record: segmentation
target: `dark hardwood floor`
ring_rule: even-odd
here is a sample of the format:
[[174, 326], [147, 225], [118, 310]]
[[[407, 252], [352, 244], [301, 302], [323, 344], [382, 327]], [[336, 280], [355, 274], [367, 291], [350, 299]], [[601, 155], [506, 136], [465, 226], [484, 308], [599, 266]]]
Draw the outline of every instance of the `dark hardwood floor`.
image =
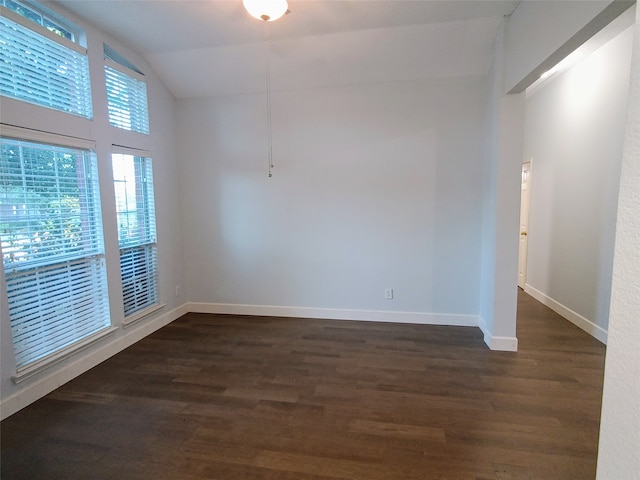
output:
[[474, 328], [188, 314], [9, 418], [1, 423], [1, 479], [236, 480], [434, 479], [485, 480], [530, 479], [587, 480], [595, 477], [605, 346], [520, 291], [518, 321], [519, 353], [489, 352], [479, 330]]

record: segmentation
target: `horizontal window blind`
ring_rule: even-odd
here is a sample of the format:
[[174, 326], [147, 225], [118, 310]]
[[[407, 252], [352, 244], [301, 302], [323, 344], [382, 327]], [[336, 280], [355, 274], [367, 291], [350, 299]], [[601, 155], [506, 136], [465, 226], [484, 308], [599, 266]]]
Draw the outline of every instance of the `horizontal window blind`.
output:
[[103, 253], [102, 228], [97, 188], [82, 188], [86, 182], [97, 182], [97, 176], [90, 152], [53, 146], [42, 147], [32, 143], [2, 139], [2, 188], [0, 201], [3, 221], [2, 244], [5, 267], [14, 270], [22, 270]]
[[155, 204], [153, 190], [153, 182], [152, 163], [150, 158], [117, 153], [113, 153], [112, 162], [118, 224], [118, 236], [120, 248], [156, 243], [156, 231]]
[[0, 144], [0, 225], [4, 271], [6, 280], [10, 320], [18, 371], [109, 327], [110, 322], [96, 158], [92, 151], [6, 139], [2, 138]]
[[153, 185], [152, 163], [150, 158], [118, 153], [113, 153], [112, 160], [120, 252], [121, 271], [125, 317], [158, 303], [156, 227]]
[[131, 131], [145, 134], [149, 134], [149, 119], [148, 114], [147, 91], [146, 83], [105, 64], [105, 69], [107, 93], [108, 112], [110, 124], [115, 127]]
[[63, 263], [14, 273], [10, 272], [6, 274], [7, 289], [14, 348], [18, 371], [23, 367], [42, 359], [109, 327], [109, 320], [106, 275], [104, 258], [97, 257]]
[[141, 310], [158, 303], [157, 266], [157, 255], [155, 245], [144, 245], [144, 246], [121, 249], [120, 256], [124, 309], [126, 317]]
[[61, 111], [78, 115], [88, 118], [92, 118], [91, 88], [87, 55], [61, 43], [67, 39], [60, 37], [60, 42], [26, 27], [5, 17], [0, 17], [0, 62], [3, 66], [0, 70], [0, 94], [9, 97]]

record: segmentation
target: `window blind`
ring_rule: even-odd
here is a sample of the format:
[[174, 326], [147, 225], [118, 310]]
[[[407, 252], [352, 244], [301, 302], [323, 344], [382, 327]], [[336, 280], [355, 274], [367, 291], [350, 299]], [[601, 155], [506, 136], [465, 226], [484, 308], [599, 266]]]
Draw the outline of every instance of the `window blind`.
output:
[[110, 327], [108, 294], [102, 230], [96, 156], [91, 151], [6, 139], [0, 140], [0, 226], [4, 271], [6, 279], [9, 312], [18, 372]]
[[[0, 94], [9, 97], [65, 112], [89, 118], [93, 117], [88, 61], [85, 50], [62, 37], [46, 31], [43, 27], [36, 25], [31, 29], [2, 15], [0, 19], [0, 58]], [[41, 33], [35, 31], [36, 27], [45, 30]]]
[[146, 83], [122, 72], [105, 64], [105, 70], [107, 93], [108, 112], [110, 124], [115, 127], [131, 131], [145, 134], [149, 134], [149, 125], [147, 95], [147, 88]]
[[158, 303], [157, 256], [155, 210], [153, 184], [152, 163], [150, 158], [118, 153], [113, 153], [112, 160], [120, 252], [121, 271], [125, 317]]
[[146, 245], [139, 247], [133, 247], [121, 249], [120, 256], [124, 310], [126, 317], [158, 303], [157, 270], [157, 254], [155, 245]]

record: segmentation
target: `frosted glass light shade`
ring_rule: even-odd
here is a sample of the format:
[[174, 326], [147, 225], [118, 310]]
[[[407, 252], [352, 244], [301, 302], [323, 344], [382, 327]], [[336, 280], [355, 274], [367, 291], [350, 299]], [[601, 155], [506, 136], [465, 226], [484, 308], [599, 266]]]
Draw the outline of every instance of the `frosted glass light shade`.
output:
[[273, 21], [278, 19], [286, 13], [288, 9], [288, 4], [286, 0], [243, 0], [243, 5], [250, 15], [260, 20], [269, 21]]

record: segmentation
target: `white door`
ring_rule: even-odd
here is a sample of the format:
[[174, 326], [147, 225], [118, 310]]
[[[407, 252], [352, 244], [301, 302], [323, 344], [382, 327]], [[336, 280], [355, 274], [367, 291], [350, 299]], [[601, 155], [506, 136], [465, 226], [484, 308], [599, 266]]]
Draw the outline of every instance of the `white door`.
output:
[[518, 273], [518, 286], [524, 289], [526, 280], [527, 260], [528, 232], [529, 204], [529, 200], [531, 177], [531, 161], [522, 164], [522, 170], [521, 197], [520, 222], [520, 235], [519, 250]]

